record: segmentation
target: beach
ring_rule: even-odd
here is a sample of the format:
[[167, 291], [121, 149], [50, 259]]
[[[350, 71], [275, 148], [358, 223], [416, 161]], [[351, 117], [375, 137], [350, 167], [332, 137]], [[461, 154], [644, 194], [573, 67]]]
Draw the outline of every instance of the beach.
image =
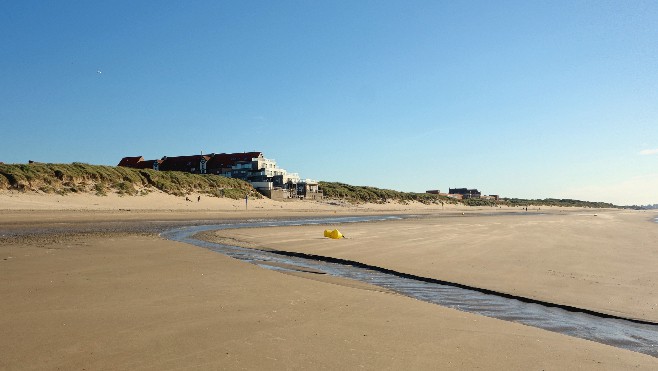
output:
[[[415, 300], [368, 284], [306, 273], [288, 274], [268, 270], [194, 246], [162, 239], [157, 233], [159, 229], [193, 223], [343, 215], [414, 214], [417, 218], [396, 221], [338, 225], [282, 227], [225, 231], [213, 237], [253, 247], [303, 252], [348, 259], [422, 276], [433, 277], [479, 287], [653, 321], [657, 319], [655, 306], [656, 228], [650, 213], [610, 210], [536, 210], [534, 215], [522, 215], [521, 210], [407, 204], [353, 205], [325, 202], [276, 202], [268, 200], [230, 200], [203, 198], [199, 202], [163, 195], [120, 197], [29, 195], [0, 192], [0, 294], [1, 370], [47, 369], [469, 369], [656, 369], [658, 358], [514, 323], [471, 314]], [[324, 228], [339, 228], [349, 239], [331, 240], [322, 238]]]
[[[220, 242], [227, 239], [234, 244], [339, 258], [429, 278], [447, 281], [548, 302], [562, 304], [627, 318], [658, 322], [658, 225], [652, 222], [654, 213], [613, 210], [538, 210], [531, 213], [504, 213], [493, 215], [485, 212], [429, 215], [405, 220], [357, 224], [229, 230], [206, 234], [206, 238]], [[323, 238], [323, 230], [337, 228], [349, 238], [340, 240]]]

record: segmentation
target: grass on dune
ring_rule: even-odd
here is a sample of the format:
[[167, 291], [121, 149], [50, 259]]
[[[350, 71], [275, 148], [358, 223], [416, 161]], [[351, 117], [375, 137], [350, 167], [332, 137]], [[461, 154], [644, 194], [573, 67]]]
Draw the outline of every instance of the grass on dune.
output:
[[423, 193], [403, 192], [366, 186], [357, 186], [336, 182], [320, 182], [320, 187], [323, 191], [325, 198], [334, 199], [340, 199], [352, 202], [360, 202], [385, 203], [389, 201], [402, 202], [409, 202], [413, 201], [420, 202], [424, 204], [436, 204], [461, 203], [468, 206], [484, 206], [488, 207], [507, 206], [513, 207], [542, 206], [581, 207], [600, 208], [613, 208], [617, 206], [610, 203], [600, 202], [594, 202], [566, 199], [556, 199], [552, 198], [542, 199], [531, 199], [503, 198], [498, 200], [479, 198], [481, 199], [471, 199], [457, 200], [444, 196], [433, 194]]
[[95, 165], [81, 163], [63, 164], [34, 163], [30, 164], [0, 164], [0, 189], [14, 189], [22, 191], [37, 191], [61, 194], [90, 192], [100, 196], [110, 193], [116, 193], [122, 195], [135, 195], [146, 194], [154, 190], [159, 190], [168, 194], [183, 196], [194, 192], [213, 196], [240, 199], [248, 195], [255, 197], [261, 197], [250, 184], [244, 181], [211, 174], [194, 174], [172, 171], [157, 171], [149, 169], [135, 169], [123, 167]]
[[[193, 193], [199, 193], [211, 196], [241, 199], [248, 195], [257, 198], [262, 197], [250, 184], [242, 180], [209, 174], [195, 174], [173, 171], [160, 171], [112, 166], [93, 165], [75, 162], [71, 164], [34, 163], [28, 164], [0, 164], [0, 189], [62, 194], [77, 193], [91, 193], [101, 196], [111, 193], [122, 195], [142, 195], [158, 190], [172, 195], [183, 196]], [[462, 203], [469, 206], [487, 206], [494, 207], [503, 205], [514, 207], [539, 206], [566, 206], [600, 208], [618, 207], [610, 203], [581, 201], [569, 199], [533, 199], [503, 198], [499, 200], [477, 199], [457, 200], [436, 194], [404, 192], [367, 186], [357, 186], [336, 182], [320, 182], [319, 186], [323, 192], [324, 198], [342, 200], [355, 203], [418, 202], [425, 204], [435, 204]]]

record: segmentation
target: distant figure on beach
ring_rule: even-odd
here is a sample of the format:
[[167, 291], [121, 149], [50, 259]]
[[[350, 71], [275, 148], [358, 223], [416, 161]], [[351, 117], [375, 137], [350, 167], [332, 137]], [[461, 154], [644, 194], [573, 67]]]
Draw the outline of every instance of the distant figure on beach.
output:
[[184, 199], [187, 201], [192, 201], [187, 197]]
[[199, 203], [201, 198], [199, 194], [197, 201], [198, 201]]

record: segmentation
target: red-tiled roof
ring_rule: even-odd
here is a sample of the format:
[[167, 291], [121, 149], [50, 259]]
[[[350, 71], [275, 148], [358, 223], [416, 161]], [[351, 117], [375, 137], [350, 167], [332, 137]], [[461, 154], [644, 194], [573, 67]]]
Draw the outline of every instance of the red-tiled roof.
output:
[[139, 156], [135, 157], [124, 157], [117, 166], [130, 167], [137, 167], [140, 162], [144, 160], [142, 156]]
[[155, 161], [156, 162], [159, 164], [163, 163], [162, 162], [162, 160], [142, 160], [144, 161], [140, 161], [135, 167], [141, 169], [153, 169], [154, 165]]
[[165, 156], [160, 160], [144, 160], [143, 156], [135, 157], [124, 157], [121, 161], [118, 166], [122, 166], [136, 168], [153, 168], [154, 161], [158, 161], [160, 170], [189, 171], [193, 168], [198, 170], [201, 159], [204, 158], [207, 162], [207, 169], [216, 172], [221, 169], [230, 168], [238, 162], [248, 162], [255, 158], [262, 156], [262, 152], [244, 152], [240, 153], [227, 153], [204, 155], [181, 156], [169, 157]]
[[191, 156], [163, 157], [162, 161], [160, 165], [160, 170], [181, 171], [190, 171], [191, 168], [198, 170], [201, 159], [205, 158], [206, 161], [210, 160], [210, 156], [202, 155], [193, 155]]
[[257, 158], [262, 155], [262, 152], [245, 152], [241, 153], [228, 153], [214, 154], [207, 164], [208, 169], [212, 169], [231, 168], [235, 163], [243, 161], [250, 161], [254, 158]]

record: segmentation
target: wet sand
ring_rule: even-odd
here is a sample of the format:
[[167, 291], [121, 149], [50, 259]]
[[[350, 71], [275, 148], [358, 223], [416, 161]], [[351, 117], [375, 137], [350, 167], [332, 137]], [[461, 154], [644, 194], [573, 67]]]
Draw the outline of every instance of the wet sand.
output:
[[[154, 222], [165, 220], [174, 224], [208, 218], [206, 212], [144, 211], [126, 218], [119, 210], [52, 212], [4, 211], [0, 217], [0, 234], [15, 234], [0, 240], [0, 320], [0, 369], [15, 370], [44, 369], [370, 369], [630, 369], [656, 369], [657, 358], [516, 324], [469, 314], [404, 297], [367, 285], [305, 272], [286, 274], [266, 270], [201, 248], [162, 239], [150, 232]], [[305, 226], [275, 233], [279, 243], [304, 247], [308, 242], [296, 234], [308, 235], [314, 246], [324, 241]], [[352, 240], [330, 241], [343, 244], [366, 239], [368, 228], [383, 228], [377, 223], [341, 227]], [[428, 229], [423, 221], [395, 222], [408, 228]], [[392, 249], [386, 255], [389, 262], [401, 259]], [[258, 245], [263, 241], [259, 230], [251, 230]], [[40, 233], [19, 235], [36, 227]], [[133, 232], [120, 232], [127, 225], [132, 226]], [[100, 231], [94, 225], [112, 225]], [[337, 249], [339, 245], [328, 245], [324, 248]]]

